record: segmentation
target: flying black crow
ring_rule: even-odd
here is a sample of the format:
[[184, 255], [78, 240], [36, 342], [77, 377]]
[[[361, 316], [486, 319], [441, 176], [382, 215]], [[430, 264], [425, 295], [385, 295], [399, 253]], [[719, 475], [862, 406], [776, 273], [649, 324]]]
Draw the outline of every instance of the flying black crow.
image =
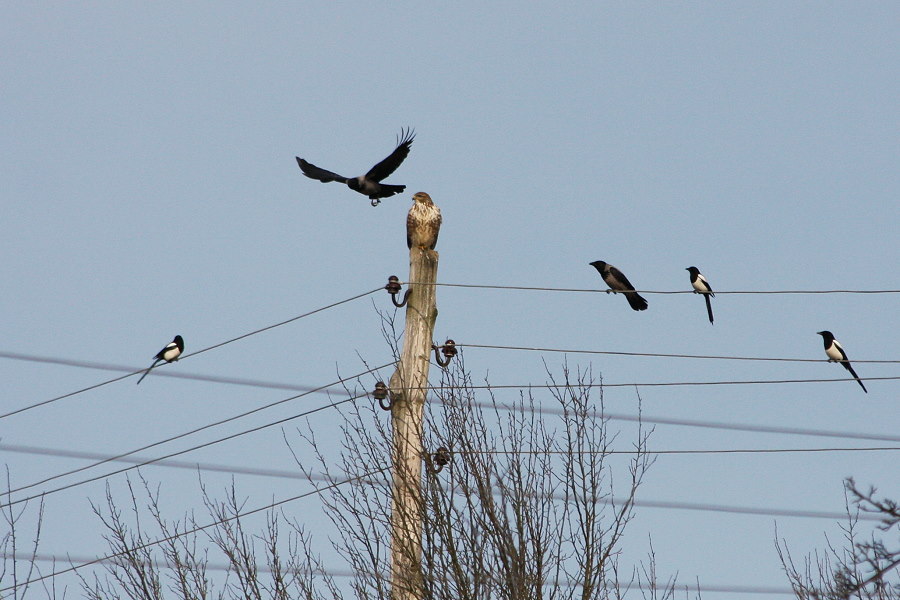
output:
[[700, 272], [697, 267], [692, 266], [685, 269], [689, 271], [691, 284], [695, 291], [695, 293], [699, 293], [703, 295], [705, 300], [708, 314], [709, 321], [712, 325], [714, 321], [710, 298], [715, 296], [708, 281]]
[[607, 286], [615, 293], [620, 291], [623, 292], [630, 305], [633, 310], [638, 311], [646, 310], [649, 307], [647, 301], [636, 292], [634, 287], [620, 270], [613, 266], [603, 261], [595, 261], [588, 264], [595, 267], [602, 277]]
[[401, 131], [395, 150], [387, 157], [370, 169], [365, 175], [352, 178], [348, 178], [316, 166], [299, 157], [295, 157], [304, 175], [315, 180], [325, 183], [334, 181], [347, 184], [351, 189], [369, 197], [373, 206], [379, 205], [382, 199], [405, 191], [405, 185], [396, 185], [382, 184], [381, 181], [390, 175], [398, 168], [408, 155], [415, 136], [414, 130], [406, 129]]
[[831, 331], [825, 331], [816, 332], [823, 337], [825, 352], [829, 359], [829, 362], [840, 362], [850, 373], [867, 394], [867, 391], [862, 381], [861, 381], [851, 365], [847, 356], [844, 350], [840, 344], [835, 338]]
[[169, 363], [176, 361], [183, 351], [184, 347], [184, 343], [183, 339], [180, 335], [176, 335], [173, 340], [173, 341], [168, 344], [159, 352], [155, 356], [154, 361], [151, 365], [138, 380], [137, 383], [138, 385], [160, 361], [165, 361]]

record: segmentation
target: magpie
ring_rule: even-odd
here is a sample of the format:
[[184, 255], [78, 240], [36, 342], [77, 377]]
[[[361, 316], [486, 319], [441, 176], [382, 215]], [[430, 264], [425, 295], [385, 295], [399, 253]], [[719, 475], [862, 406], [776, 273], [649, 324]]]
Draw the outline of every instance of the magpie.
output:
[[649, 307], [647, 301], [636, 292], [634, 287], [620, 270], [613, 266], [603, 261], [598, 260], [590, 263], [600, 274], [607, 285], [613, 293], [623, 292], [630, 305], [633, 310], [638, 311], [646, 310]]
[[154, 361], [151, 365], [138, 380], [137, 383], [138, 385], [160, 361], [165, 361], [168, 363], [178, 360], [184, 349], [184, 343], [183, 339], [180, 335], [176, 335], [173, 340], [155, 355]]
[[825, 352], [829, 359], [829, 362], [840, 362], [850, 373], [867, 394], [866, 388], [851, 365], [847, 356], [841, 345], [835, 338], [831, 331], [824, 331], [816, 332], [823, 337]]
[[697, 267], [692, 266], [685, 269], [689, 271], [691, 284], [695, 291], [695, 293], [699, 293], [703, 295], [705, 300], [708, 314], [709, 321], [712, 325], [714, 320], [710, 297], [716, 297], [708, 281], [700, 272]]
[[333, 182], [345, 183], [350, 189], [368, 196], [373, 207], [381, 203], [380, 199], [404, 192], [406, 185], [398, 185], [382, 184], [381, 181], [390, 175], [398, 168], [408, 155], [416, 133], [410, 129], [404, 129], [398, 137], [397, 146], [391, 154], [373, 167], [364, 175], [353, 178], [348, 178], [330, 171], [318, 167], [299, 157], [295, 157], [302, 172], [306, 176], [324, 183]]

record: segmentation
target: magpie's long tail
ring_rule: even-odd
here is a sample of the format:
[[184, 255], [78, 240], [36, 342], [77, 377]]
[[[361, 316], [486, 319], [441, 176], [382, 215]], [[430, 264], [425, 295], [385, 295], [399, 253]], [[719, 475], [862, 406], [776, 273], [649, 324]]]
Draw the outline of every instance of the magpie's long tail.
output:
[[703, 294], [706, 304], [708, 315], [709, 321], [712, 325], [714, 323], [714, 319], [711, 304], [710, 294]]
[[136, 384], [140, 384], [141, 382], [149, 373], [160, 361], [161, 360], [157, 359], [151, 365], [143, 374], [139, 379]]
[[843, 366], [847, 369], [856, 380], [865, 392], [867, 393], [867, 390], [863, 383], [858, 376], [852, 367], [849, 361], [842, 361]]

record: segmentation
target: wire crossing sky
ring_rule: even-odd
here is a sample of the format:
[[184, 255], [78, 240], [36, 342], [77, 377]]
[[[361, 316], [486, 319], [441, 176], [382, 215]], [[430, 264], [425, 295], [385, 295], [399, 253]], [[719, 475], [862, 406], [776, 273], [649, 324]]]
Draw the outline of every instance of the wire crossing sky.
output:
[[[259, 476], [258, 471], [290, 472], [316, 456], [300, 434], [312, 431], [330, 464], [340, 464], [345, 405], [289, 420], [372, 390], [404, 320], [382, 287], [388, 274], [407, 279], [406, 215], [415, 192], [426, 191], [442, 209], [435, 342], [456, 339], [478, 403], [507, 406], [530, 396], [546, 418], [557, 408], [548, 382], [584, 377], [599, 384], [588, 391], [624, 452], [640, 422], [653, 430], [649, 445], [661, 451], [637, 498], [685, 504], [841, 514], [845, 476], [900, 499], [894, 450], [803, 452], [800, 448], [894, 447], [899, 442], [897, 347], [900, 176], [896, 167], [900, 53], [895, 40], [900, 7], [890, 3], [817, 5], [790, 0], [772, 5], [555, 3], [505, 4], [301, 6], [9, 4], [2, 20], [4, 116], [0, 121], [0, 175], [4, 196], [0, 432], [4, 446], [61, 449], [73, 457], [3, 451], [14, 501], [53, 483], [95, 480], [47, 497], [40, 552], [47, 556], [103, 556], [108, 552], [89, 502], [128, 492], [102, 468], [79, 472], [90, 461], [147, 458], [234, 467], [235, 471], [203, 471], [204, 486], [219, 491], [232, 481], [251, 507], [298, 495], [296, 478]], [[639, 565], [651, 542], [666, 576], [678, 572], [678, 583], [788, 588], [773, 545], [774, 525], [798, 558], [842, 537], [834, 521], [695, 510], [640, 507], [623, 540], [622, 565]], [[347, 173], [385, 154], [405, 127], [417, 132], [409, 154], [389, 180], [407, 188], [377, 205], [343, 185], [321, 185], [300, 172], [295, 156]], [[190, 468], [147, 469], [173, 519], [200, 507], [198, 474]], [[326, 542], [333, 533], [319, 501], [307, 500], [302, 513], [329, 570], [348, 567]], [[649, 301], [639, 313], [607, 288], [590, 262], [613, 263]], [[184, 337], [188, 362], [166, 365], [136, 387], [131, 380], [176, 333]], [[864, 394], [840, 364], [828, 363], [818, 331], [833, 331], [869, 392]], [[714, 289], [712, 325], [703, 299], [692, 292], [688, 266], [697, 266]], [[36, 497], [23, 513], [23, 536], [35, 522]], [[351, 382], [313, 392], [322, 382], [340, 382], [349, 374], [367, 373]], [[55, 582], [78, 585], [69, 573]]]

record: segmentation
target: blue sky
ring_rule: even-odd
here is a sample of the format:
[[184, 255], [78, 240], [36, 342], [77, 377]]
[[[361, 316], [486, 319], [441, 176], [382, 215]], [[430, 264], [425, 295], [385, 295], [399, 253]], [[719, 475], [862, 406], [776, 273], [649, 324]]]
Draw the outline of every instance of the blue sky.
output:
[[[599, 258], [620, 267], [641, 290], [688, 290], [687, 265], [698, 265], [717, 290], [900, 289], [898, 234], [900, 63], [895, 39], [900, 10], [894, 3], [513, 3], [395, 4], [81, 3], [6, 4], [0, 31], [4, 109], [0, 124], [0, 174], [4, 205], [0, 303], [1, 351], [142, 367], [178, 332], [189, 353], [382, 285], [390, 274], [406, 275], [405, 216], [413, 192], [428, 191], [442, 210], [441, 282], [602, 289], [590, 262]], [[622, 298], [590, 294], [439, 288], [436, 339], [478, 344], [637, 352], [825, 359], [817, 330], [832, 329], [853, 360], [897, 360], [897, 295], [721, 295], [714, 300], [716, 325], [707, 323], [701, 299], [690, 295], [648, 295], [649, 311], [632, 313]], [[116, 454], [288, 396], [287, 392], [150, 376], [139, 388], [129, 379], [0, 421], [0, 442]], [[897, 451], [812, 454], [661, 456], [640, 490], [644, 499], [839, 512], [844, 508], [841, 480], [849, 474], [898, 498]], [[167, 370], [317, 386], [390, 359], [376, 310], [389, 307], [386, 295], [377, 294], [185, 360]], [[871, 381], [867, 396], [853, 382], [639, 389], [645, 415], [897, 435], [896, 381]], [[647, 508], [639, 510], [627, 539], [626, 558], [640, 559], [651, 535], [661, 571], [704, 584], [785, 586], [773, 544], [776, 518]], [[612, 383], [838, 378], [844, 369], [824, 363], [768, 363], [528, 353], [471, 349], [465, 358], [475, 377], [497, 384], [541, 383], [567, 359]], [[105, 551], [88, 499], [102, 499], [102, 482], [48, 496], [42, 548], [52, 554], [89, 555]], [[115, 373], [0, 358], [4, 412], [104, 381]], [[354, 177], [385, 156], [405, 125], [418, 131], [410, 157], [389, 180], [408, 189], [377, 207], [344, 187], [303, 178], [293, 156]], [[894, 444], [659, 426], [650, 444], [655, 450], [879, 446]], [[291, 468], [292, 459], [277, 428], [181, 457], [247, 467]], [[162, 485], [164, 505], [174, 518], [200, 505], [195, 474], [150, 467], [143, 474]], [[800, 555], [840, 535], [833, 520], [777, 517], [778, 531]], [[322, 405], [328, 398], [312, 395], [190, 439], [170, 452]], [[26, 484], [85, 463], [3, 452], [14, 484]], [[303, 492], [305, 483], [236, 475], [239, 489], [254, 506]], [[605, 395], [608, 410], [634, 414], [637, 408], [635, 388], [611, 388]], [[861, 377], [897, 377], [897, 365], [858, 363]], [[320, 505], [307, 499], [295, 513], [321, 523]], [[336, 419], [325, 413], [309, 422], [327, 432]], [[228, 478], [209, 474], [210, 485], [224, 485]]]

